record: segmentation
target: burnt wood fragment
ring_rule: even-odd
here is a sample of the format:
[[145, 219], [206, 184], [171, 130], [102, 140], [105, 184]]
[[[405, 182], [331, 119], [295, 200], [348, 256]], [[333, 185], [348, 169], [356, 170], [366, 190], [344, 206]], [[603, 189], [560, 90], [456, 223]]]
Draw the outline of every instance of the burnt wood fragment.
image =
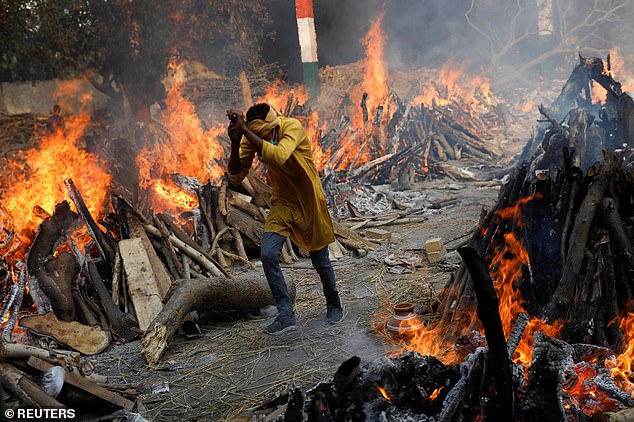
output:
[[466, 247], [458, 249], [473, 280], [473, 286], [477, 299], [477, 314], [483, 326], [487, 340], [496, 390], [494, 416], [500, 420], [513, 420], [514, 398], [510, 362], [498, 307], [499, 303], [486, 263], [481, 259], [473, 248]]

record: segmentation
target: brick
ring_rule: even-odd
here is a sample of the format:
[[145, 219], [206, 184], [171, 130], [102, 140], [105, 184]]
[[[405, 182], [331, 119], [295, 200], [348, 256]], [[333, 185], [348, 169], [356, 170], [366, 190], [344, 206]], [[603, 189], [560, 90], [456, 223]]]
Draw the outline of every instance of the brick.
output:
[[439, 237], [437, 238], [433, 238], [426, 241], [425, 245], [425, 249], [428, 254], [431, 252], [439, 252], [444, 250], [444, 246], [442, 240], [443, 239]]
[[427, 257], [429, 262], [432, 263], [436, 263], [442, 260], [445, 254], [446, 254], [446, 250], [444, 248], [440, 251], [427, 252]]

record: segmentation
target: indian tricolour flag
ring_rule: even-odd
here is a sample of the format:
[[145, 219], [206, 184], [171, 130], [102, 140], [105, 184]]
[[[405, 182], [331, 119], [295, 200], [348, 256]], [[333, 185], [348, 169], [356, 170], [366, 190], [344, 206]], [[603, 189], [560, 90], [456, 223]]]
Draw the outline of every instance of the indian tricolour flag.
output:
[[319, 92], [319, 81], [318, 68], [319, 70], [317, 51], [317, 43], [314, 19], [313, 4], [312, 0], [296, 0], [296, 14], [300, 47], [301, 51], [301, 58], [303, 66], [304, 79], [304, 83], [312, 97], [316, 97]]

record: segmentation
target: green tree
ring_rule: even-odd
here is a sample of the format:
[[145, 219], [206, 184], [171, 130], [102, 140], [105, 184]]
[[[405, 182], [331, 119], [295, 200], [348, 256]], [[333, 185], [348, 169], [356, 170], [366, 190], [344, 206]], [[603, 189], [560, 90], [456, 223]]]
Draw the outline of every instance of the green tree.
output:
[[259, 2], [245, 2], [241, 0], [191, 0], [177, 1], [135, 0], [38, 0], [24, 1], [0, 0], [0, 80], [32, 80], [85, 74], [97, 88], [121, 105], [126, 98], [134, 118], [141, 120], [148, 118], [150, 104], [163, 98], [164, 92], [161, 81], [171, 57], [176, 56], [199, 60], [217, 69], [224, 64], [221, 70], [230, 75], [260, 64], [260, 46], [268, 19], [266, 8]]

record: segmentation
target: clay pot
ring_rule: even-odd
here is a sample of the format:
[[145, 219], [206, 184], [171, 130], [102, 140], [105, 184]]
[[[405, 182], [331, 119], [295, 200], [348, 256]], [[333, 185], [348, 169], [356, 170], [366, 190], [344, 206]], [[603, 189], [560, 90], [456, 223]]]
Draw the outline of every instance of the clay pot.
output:
[[405, 302], [397, 304], [393, 308], [393, 314], [388, 319], [386, 323], [386, 331], [396, 338], [408, 337], [413, 335], [420, 330], [423, 326], [422, 322], [414, 311], [414, 304]]

